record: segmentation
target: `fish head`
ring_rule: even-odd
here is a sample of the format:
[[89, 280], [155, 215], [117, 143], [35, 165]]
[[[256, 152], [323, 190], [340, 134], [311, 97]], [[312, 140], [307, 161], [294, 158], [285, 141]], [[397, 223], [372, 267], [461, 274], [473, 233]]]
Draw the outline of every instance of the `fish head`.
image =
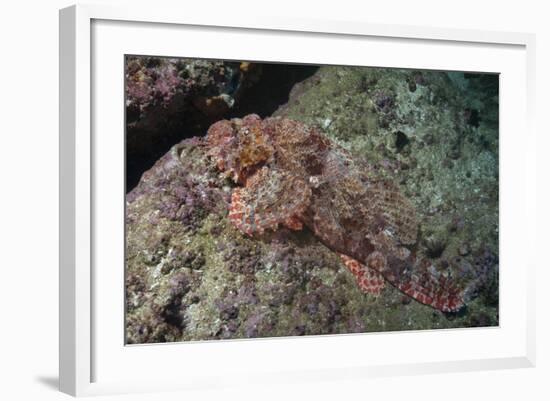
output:
[[234, 182], [244, 185], [249, 177], [274, 157], [274, 150], [269, 137], [265, 131], [262, 121], [258, 115], [252, 114], [241, 119], [223, 120], [217, 122], [209, 128], [206, 138], [209, 149], [208, 154], [215, 159], [218, 169], [226, 173]]

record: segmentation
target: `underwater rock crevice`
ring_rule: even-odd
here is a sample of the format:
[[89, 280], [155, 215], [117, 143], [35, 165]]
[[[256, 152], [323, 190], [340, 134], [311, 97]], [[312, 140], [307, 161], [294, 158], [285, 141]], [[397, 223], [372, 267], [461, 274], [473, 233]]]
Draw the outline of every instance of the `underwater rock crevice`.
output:
[[[184, 67], [186, 59], [156, 59], [147, 57], [142, 59], [130, 57], [127, 63], [126, 77], [127, 81], [126, 134], [126, 191], [128, 192], [137, 185], [142, 174], [153, 166], [153, 164], [175, 144], [187, 138], [204, 136], [208, 127], [217, 120], [228, 117], [241, 117], [253, 111], [263, 116], [269, 116], [281, 105], [287, 102], [291, 90], [295, 84], [311, 76], [318, 70], [318, 66], [277, 64], [263, 64], [194, 60], [191, 64], [194, 68]], [[227, 72], [220, 75], [216, 70], [220, 68]]]

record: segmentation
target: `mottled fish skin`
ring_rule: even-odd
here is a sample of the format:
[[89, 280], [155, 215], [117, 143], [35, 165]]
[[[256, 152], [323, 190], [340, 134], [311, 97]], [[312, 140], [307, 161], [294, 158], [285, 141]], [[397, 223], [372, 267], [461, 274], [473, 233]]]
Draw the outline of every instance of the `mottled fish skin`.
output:
[[298, 231], [305, 225], [329, 248], [342, 255], [345, 264], [354, 275], [363, 291], [379, 294], [383, 288], [382, 277], [405, 294], [422, 303], [444, 312], [455, 312], [463, 306], [465, 289], [461, 288], [436, 269], [428, 259], [416, 258], [419, 225], [414, 207], [391, 181], [378, 177], [367, 162], [353, 157], [349, 152], [331, 141], [318, 130], [296, 121], [282, 118], [267, 118], [263, 120], [257, 115], [249, 115], [241, 119], [223, 120], [211, 125], [206, 138], [209, 155], [214, 158], [219, 169], [233, 179], [239, 186], [233, 190], [229, 219], [240, 231], [249, 236], [261, 235], [266, 230], [276, 230], [280, 225]]

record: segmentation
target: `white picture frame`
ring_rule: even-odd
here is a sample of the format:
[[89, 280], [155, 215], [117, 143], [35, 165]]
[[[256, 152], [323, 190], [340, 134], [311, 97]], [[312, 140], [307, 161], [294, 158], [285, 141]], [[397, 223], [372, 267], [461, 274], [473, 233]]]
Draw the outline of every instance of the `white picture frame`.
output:
[[[535, 193], [534, 75], [534, 34], [494, 32], [388, 25], [377, 25], [354, 21], [301, 20], [263, 16], [229, 19], [222, 15], [192, 15], [180, 10], [169, 10], [152, 7], [113, 8], [106, 6], [79, 5], [60, 10], [60, 390], [74, 396], [174, 389], [202, 389], [224, 386], [246, 385], [246, 380], [281, 385], [295, 381], [336, 379], [345, 377], [360, 380], [366, 377], [535, 366], [534, 275], [533, 241], [536, 213], [534, 205]], [[97, 254], [98, 231], [102, 228], [103, 203], [110, 200], [97, 195], [105, 192], [101, 185], [121, 186], [116, 173], [109, 183], [98, 178], [108, 170], [119, 171], [123, 160], [115, 160], [124, 135], [122, 124], [123, 102], [111, 109], [110, 127], [121, 129], [107, 143], [94, 137], [94, 130], [101, 129], [103, 110], [109, 101], [95, 85], [102, 80], [103, 60], [125, 53], [176, 55], [162, 38], [175, 32], [186, 34], [186, 29], [203, 38], [208, 49], [208, 35], [219, 33], [240, 35], [245, 41], [261, 34], [265, 41], [289, 39], [320, 42], [338, 38], [345, 53], [347, 41], [384, 43], [384, 47], [403, 45], [424, 47], [427, 56], [435, 50], [449, 56], [450, 62], [413, 59], [403, 60], [404, 54], [386, 54], [371, 62], [383, 66], [490, 71], [504, 73], [507, 85], [502, 93], [501, 115], [516, 114], [505, 121], [501, 136], [512, 131], [521, 132], [521, 142], [510, 135], [501, 145], [501, 219], [502, 226], [522, 229], [503, 231], [501, 240], [502, 262], [517, 266], [502, 276], [502, 322], [500, 328], [472, 331], [466, 330], [434, 331], [427, 333], [391, 333], [339, 336], [211, 342], [207, 344], [174, 344], [126, 347], [120, 335], [123, 292], [117, 270], [110, 276], [93, 272], [97, 264], [111, 257], [116, 270], [121, 268], [117, 252]], [[418, 344], [434, 344], [443, 341], [480, 343], [479, 349], [462, 350], [458, 345], [453, 353], [422, 357], [405, 350], [394, 358], [373, 352], [361, 360], [361, 353], [341, 351], [380, 347], [386, 342]], [[296, 45], [288, 50], [284, 61], [326, 63], [331, 55], [315, 56], [315, 46], [308, 52]], [[240, 59], [279, 60], [277, 46], [265, 46], [243, 55]], [[178, 353], [195, 362], [195, 368], [170, 375], [157, 366], [173, 366]], [[463, 65], [452, 64], [451, 52], [477, 52], [478, 59], [465, 60]], [[200, 358], [220, 358], [219, 371], [200, 370]], [[134, 42], [141, 38], [140, 49], [124, 49], [124, 32], [131, 32]], [[200, 56], [231, 58], [231, 50], [213, 48]], [[145, 379], [131, 369], [140, 360], [146, 366], [156, 366], [156, 372], [144, 372]], [[280, 356], [284, 351], [302, 356], [291, 369]], [[348, 57], [340, 63], [367, 65], [348, 51]], [[107, 316], [106, 305], [114, 305], [121, 313]], [[322, 362], [314, 357], [321, 348], [327, 353]], [[228, 359], [241, 360], [236, 368], [223, 363]], [[198, 51], [187, 49], [181, 56], [199, 56]], [[513, 169], [508, 152], [515, 153]], [[149, 29], [146, 37], [139, 36], [142, 29]], [[484, 343], [494, 345], [481, 351]], [[507, 304], [507, 296], [516, 297]], [[510, 242], [516, 247], [502, 247]], [[482, 56], [488, 51], [495, 55]], [[234, 369], [240, 376], [231, 375]]]

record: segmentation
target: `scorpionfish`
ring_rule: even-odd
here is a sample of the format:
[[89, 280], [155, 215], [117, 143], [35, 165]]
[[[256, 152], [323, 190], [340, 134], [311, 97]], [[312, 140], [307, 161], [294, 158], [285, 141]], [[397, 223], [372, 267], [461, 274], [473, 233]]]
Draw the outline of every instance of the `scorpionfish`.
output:
[[329, 139], [319, 130], [294, 120], [278, 117], [262, 119], [254, 113], [241, 119], [222, 120], [215, 123], [209, 128], [206, 138], [209, 156], [213, 158], [218, 168], [238, 185], [232, 191], [228, 217], [235, 227], [247, 236], [260, 236], [267, 230], [276, 230], [282, 226], [292, 230], [300, 230], [306, 227], [327, 247], [340, 255], [345, 265], [355, 277], [361, 290], [375, 295], [380, 294], [386, 282], [423, 304], [444, 312], [455, 312], [464, 305], [465, 290], [435, 268], [427, 257], [417, 257], [419, 225], [415, 210], [411, 203], [390, 180], [380, 177], [368, 162], [356, 157]]

